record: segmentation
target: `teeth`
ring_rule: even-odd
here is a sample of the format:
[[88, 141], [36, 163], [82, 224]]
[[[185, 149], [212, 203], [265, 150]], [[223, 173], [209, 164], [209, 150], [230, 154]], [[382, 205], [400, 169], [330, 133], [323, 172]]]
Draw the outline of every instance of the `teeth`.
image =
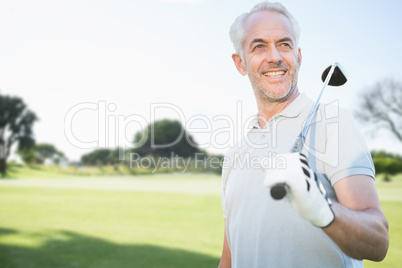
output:
[[275, 72], [268, 72], [264, 73], [264, 75], [269, 77], [276, 78], [281, 76], [285, 74], [285, 71], [277, 71]]

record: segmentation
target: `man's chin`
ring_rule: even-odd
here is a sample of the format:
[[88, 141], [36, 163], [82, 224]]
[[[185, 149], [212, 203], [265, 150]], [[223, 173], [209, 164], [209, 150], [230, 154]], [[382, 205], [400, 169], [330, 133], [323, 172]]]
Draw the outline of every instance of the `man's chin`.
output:
[[265, 91], [263, 91], [265, 97], [272, 102], [283, 102], [287, 100], [291, 96], [294, 89], [290, 89], [284, 92], [279, 92], [275, 94], [270, 93]]

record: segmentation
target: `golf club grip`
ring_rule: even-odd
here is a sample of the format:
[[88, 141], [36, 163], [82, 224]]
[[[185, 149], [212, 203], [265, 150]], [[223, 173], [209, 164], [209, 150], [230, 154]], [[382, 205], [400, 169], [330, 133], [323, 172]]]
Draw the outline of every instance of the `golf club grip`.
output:
[[288, 187], [286, 184], [282, 183], [277, 183], [271, 187], [270, 193], [273, 199], [274, 198], [275, 200], [279, 200], [285, 197], [288, 191]]

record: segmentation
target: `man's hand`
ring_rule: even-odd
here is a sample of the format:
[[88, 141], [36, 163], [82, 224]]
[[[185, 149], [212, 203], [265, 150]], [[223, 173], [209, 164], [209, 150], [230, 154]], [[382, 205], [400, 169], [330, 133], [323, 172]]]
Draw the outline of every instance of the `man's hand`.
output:
[[[298, 213], [301, 217], [309, 221], [313, 224], [319, 227], [328, 227], [334, 220], [334, 214], [330, 207], [330, 201], [326, 199], [325, 194], [326, 196], [325, 190], [313, 171], [308, 165], [307, 159], [303, 154], [296, 153], [278, 155], [273, 163], [277, 163], [278, 167], [265, 170], [265, 180], [264, 185], [269, 188], [279, 183], [287, 184], [289, 191], [286, 197], [290, 204]], [[285, 163], [279, 167], [278, 163]]]

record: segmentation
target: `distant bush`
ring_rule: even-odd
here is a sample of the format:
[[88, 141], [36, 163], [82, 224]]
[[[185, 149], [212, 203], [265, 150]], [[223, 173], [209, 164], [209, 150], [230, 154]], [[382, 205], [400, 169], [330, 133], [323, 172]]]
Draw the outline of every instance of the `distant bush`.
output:
[[389, 153], [382, 151], [374, 151], [372, 152], [371, 152], [373, 159], [373, 161], [376, 171], [377, 174], [385, 174], [384, 181], [391, 181], [390, 175], [394, 175], [400, 173], [402, 173], [402, 156], [395, 154]]
[[373, 160], [375, 167], [377, 173], [384, 173], [393, 174], [402, 173], [402, 161], [396, 159], [390, 158], [374, 158]]
[[93, 151], [89, 153], [85, 154], [81, 157], [81, 162], [86, 165], [93, 166], [113, 165], [119, 163], [119, 161], [118, 157], [119, 153], [118, 149], [113, 149], [101, 148]]
[[381, 151], [371, 151], [371, 156], [372, 154], [373, 159], [376, 158], [391, 158], [396, 159], [402, 162], [402, 155], [397, 154], [395, 153], [391, 153], [380, 150]]

